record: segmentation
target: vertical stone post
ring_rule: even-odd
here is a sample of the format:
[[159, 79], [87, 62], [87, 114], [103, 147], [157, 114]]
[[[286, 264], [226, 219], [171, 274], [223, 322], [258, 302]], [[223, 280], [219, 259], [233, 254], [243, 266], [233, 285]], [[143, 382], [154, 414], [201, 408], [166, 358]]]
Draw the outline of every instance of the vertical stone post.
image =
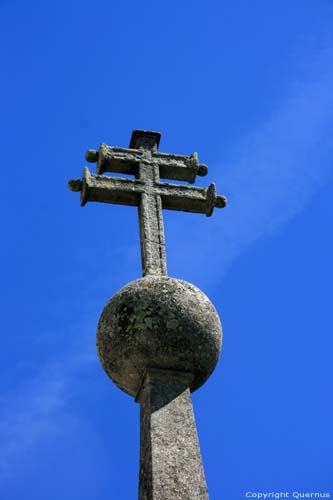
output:
[[189, 373], [167, 370], [147, 369], [142, 386], [136, 400], [141, 404], [140, 417], [140, 462], [139, 485], [139, 500], [209, 500], [200, 451], [189, 388], [193, 378]]

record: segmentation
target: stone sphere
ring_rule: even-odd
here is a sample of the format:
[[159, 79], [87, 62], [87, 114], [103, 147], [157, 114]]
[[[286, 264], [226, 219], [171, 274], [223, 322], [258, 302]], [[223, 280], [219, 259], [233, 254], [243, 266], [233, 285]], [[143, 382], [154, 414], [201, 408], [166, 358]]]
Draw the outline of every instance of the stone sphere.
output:
[[145, 369], [150, 368], [189, 372], [193, 376], [191, 390], [195, 390], [205, 382], [215, 368], [221, 350], [222, 332], [221, 324], [215, 308], [206, 295], [195, 286], [185, 281], [164, 276], [147, 276], [141, 279], [131, 282], [118, 291], [105, 306], [99, 321], [97, 332], [97, 349], [100, 360], [105, 371], [120, 389], [133, 396], [137, 395], [141, 385]]

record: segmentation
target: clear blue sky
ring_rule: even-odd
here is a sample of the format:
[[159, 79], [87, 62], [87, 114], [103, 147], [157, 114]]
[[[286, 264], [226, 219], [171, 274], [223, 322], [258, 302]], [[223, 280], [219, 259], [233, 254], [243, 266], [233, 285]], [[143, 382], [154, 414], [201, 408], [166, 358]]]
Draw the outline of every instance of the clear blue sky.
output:
[[221, 316], [224, 329], [224, 346], [219, 366], [205, 386], [192, 396], [211, 500], [244, 500], [246, 491], [332, 491], [332, 393], [331, 389], [332, 337], [332, 240], [333, 6], [329, 0], [259, 0], [159, 2], [61, 0], [57, 2], [1, 0], [2, 173], [0, 202], [2, 215], [1, 274], [2, 319], [0, 441], [0, 500], [131, 500], [137, 497], [139, 438], [139, 409], [132, 399], [117, 389], [105, 375], [95, 353], [95, 328], [105, 302], [125, 283], [140, 276], [139, 240], [135, 208], [92, 204], [80, 209], [78, 195], [67, 191], [67, 179], [81, 176], [86, 148], [97, 148], [101, 142], [127, 147], [133, 128], [151, 129], [162, 132], [160, 151], [189, 154], [197, 150], [200, 160], [209, 166], [209, 175], [199, 181], [200, 186], [215, 181], [219, 191], [230, 199], [227, 208], [208, 219], [201, 215], [164, 212], [169, 275], [192, 281], [209, 295]]

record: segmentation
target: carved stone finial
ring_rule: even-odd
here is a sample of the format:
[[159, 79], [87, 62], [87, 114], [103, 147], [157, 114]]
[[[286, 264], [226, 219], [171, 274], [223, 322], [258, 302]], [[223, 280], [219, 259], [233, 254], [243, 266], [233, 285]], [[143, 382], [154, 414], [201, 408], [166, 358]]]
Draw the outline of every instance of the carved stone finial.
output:
[[[212, 215], [214, 208], [223, 208], [226, 204], [225, 196], [217, 195], [214, 182], [208, 188], [162, 182], [160, 178], [194, 183], [197, 175], [206, 176], [209, 167], [199, 162], [197, 154], [187, 155], [169, 154], [158, 152], [160, 137], [158, 132], [134, 130], [129, 148], [111, 147], [102, 143], [98, 151], [91, 149], [86, 152], [86, 161], [96, 164], [96, 175], [84, 168], [82, 180], [74, 179], [69, 181], [69, 190], [81, 192], [80, 201], [82, 206], [91, 201], [138, 207], [143, 278], [130, 283], [117, 292], [106, 305], [99, 320], [97, 334], [97, 349], [103, 369], [119, 388], [136, 398], [141, 407], [140, 414], [141, 437], [140, 446], [139, 500], [209, 500], [194, 419], [190, 392], [199, 388], [208, 378], [216, 366], [221, 349], [222, 327], [214, 306], [203, 292], [190, 283], [167, 276], [163, 220], [163, 209]], [[131, 174], [134, 178], [105, 176], [104, 172]]]
[[[186, 186], [161, 182], [160, 178], [172, 179], [194, 183], [197, 175], [204, 176], [208, 173], [208, 166], [199, 162], [197, 153], [188, 156], [182, 155], [161, 153], [157, 151], [160, 139], [160, 133], [151, 131], [133, 130], [129, 148], [112, 147], [102, 144], [98, 152], [92, 148], [86, 152], [86, 161], [96, 163], [97, 175], [92, 174], [85, 167], [81, 185], [78, 180], [70, 181], [69, 188], [73, 191], [81, 191], [81, 206], [90, 201], [137, 206], [139, 215], [142, 267], [143, 275], [167, 275], [162, 209], [177, 210], [204, 214], [208, 217], [212, 215], [214, 208], [223, 208], [226, 203], [226, 198], [216, 194], [215, 184], [211, 184], [208, 188]], [[134, 175], [135, 179], [105, 176], [103, 172], [114, 172]]]

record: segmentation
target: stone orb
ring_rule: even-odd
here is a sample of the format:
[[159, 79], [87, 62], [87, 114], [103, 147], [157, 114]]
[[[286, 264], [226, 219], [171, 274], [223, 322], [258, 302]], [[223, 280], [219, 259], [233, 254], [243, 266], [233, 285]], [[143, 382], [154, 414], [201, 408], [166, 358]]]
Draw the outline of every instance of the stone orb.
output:
[[215, 368], [221, 350], [222, 332], [221, 324], [215, 308], [206, 295], [195, 286], [185, 281], [165, 276], [147, 276], [128, 284], [118, 291], [105, 306], [99, 321], [97, 332], [97, 349], [100, 360], [105, 371], [118, 387], [132, 396], [136, 396], [140, 388], [145, 369], [149, 368], [182, 371], [192, 374], [193, 378], [191, 389], [193, 391], [200, 387], [207, 379]]

